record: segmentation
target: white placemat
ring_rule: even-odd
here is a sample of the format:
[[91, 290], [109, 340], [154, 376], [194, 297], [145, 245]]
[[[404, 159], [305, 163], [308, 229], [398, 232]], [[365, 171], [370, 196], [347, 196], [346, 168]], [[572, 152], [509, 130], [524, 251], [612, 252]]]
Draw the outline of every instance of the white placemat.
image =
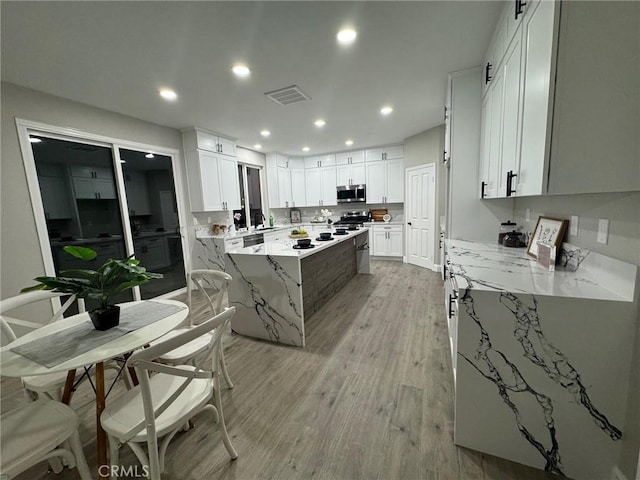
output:
[[108, 330], [102, 331], [95, 330], [91, 322], [86, 322], [54, 333], [48, 336], [11, 348], [13, 352], [23, 356], [48, 368], [58, 365], [78, 356], [88, 352], [115, 339], [167, 317], [185, 308], [177, 305], [173, 305], [150, 301], [140, 303], [121, 308], [119, 325]]

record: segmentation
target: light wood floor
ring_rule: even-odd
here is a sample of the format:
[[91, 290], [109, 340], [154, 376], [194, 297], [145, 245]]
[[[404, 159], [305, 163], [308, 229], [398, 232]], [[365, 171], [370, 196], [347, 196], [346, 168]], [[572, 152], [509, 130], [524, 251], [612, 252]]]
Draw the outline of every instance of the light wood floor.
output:
[[[373, 261], [372, 275], [356, 277], [305, 324], [308, 345], [305, 349], [281, 346], [228, 333], [224, 341], [228, 367], [236, 388], [222, 391], [228, 429], [240, 458], [230, 461], [213, 421], [205, 413], [195, 418], [195, 429], [177, 435], [169, 448], [163, 479], [180, 480], [226, 479], [233, 480], [272, 479], [519, 479], [548, 479], [544, 472], [456, 446], [453, 442], [453, 386], [441, 280], [438, 273], [397, 262]], [[71, 402], [83, 419], [81, 433], [90, 466], [95, 466], [94, 416], [90, 386], [85, 382]], [[24, 400], [15, 379], [2, 379], [2, 408], [8, 408]], [[51, 478], [78, 479], [75, 469], [59, 475], [47, 474], [45, 464], [40, 464], [18, 478], [25, 480]], [[122, 464], [138, 464], [126, 446], [122, 451]]]

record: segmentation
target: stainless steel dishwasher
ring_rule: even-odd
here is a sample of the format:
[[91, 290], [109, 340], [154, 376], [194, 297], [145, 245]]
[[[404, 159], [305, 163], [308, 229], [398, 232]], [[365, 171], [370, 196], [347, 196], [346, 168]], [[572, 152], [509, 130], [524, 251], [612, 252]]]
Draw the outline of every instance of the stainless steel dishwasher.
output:
[[257, 245], [265, 243], [264, 242], [264, 235], [261, 233], [257, 233], [259, 234], [255, 234], [244, 236], [243, 239], [243, 246], [245, 247]]

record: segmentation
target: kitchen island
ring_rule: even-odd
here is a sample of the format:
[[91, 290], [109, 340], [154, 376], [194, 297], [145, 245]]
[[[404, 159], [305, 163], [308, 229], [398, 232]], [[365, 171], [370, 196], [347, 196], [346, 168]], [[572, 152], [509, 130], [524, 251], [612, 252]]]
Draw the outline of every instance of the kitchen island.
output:
[[226, 252], [226, 271], [234, 278], [228, 290], [229, 306], [236, 306], [236, 313], [232, 320], [232, 330], [240, 334], [284, 344], [305, 347], [304, 322], [352, 278], [356, 275], [369, 273], [368, 229], [364, 228], [341, 236], [333, 234], [333, 240], [319, 241], [312, 235], [312, 249], [294, 249], [295, 239], [280, 240], [233, 250]]
[[455, 417], [454, 438], [455, 444], [577, 479], [613, 478], [624, 432], [637, 318], [636, 266], [564, 243], [555, 273], [540, 267], [524, 250], [461, 240], [446, 240], [445, 308], [448, 322], [455, 388]]

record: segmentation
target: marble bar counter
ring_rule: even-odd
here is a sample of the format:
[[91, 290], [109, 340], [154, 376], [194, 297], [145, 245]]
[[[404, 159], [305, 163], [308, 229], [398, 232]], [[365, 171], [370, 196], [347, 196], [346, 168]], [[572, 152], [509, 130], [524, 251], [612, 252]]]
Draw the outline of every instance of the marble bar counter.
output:
[[231, 325], [234, 332], [283, 344], [305, 347], [304, 322], [352, 278], [356, 275], [369, 273], [368, 229], [362, 228], [340, 236], [333, 233], [333, 240], [319, 241], [311, 234], [313, 248], [306, 249], [293, 249], [298, 240], [287, 238], [258, 245], [234, 249], [226, 252], [225, 264], [226, 270], [233, 278], [228, 291], [229, 304], [237, 308]]
[[458, 240], [446, 240], [445, 300], [455, 385], [455, 416], [454, 439], [456, 444], [576, 479], [613, 478], [620, 454], [624, 429], [638, 315], [637, 266], [563, 243], [556, 272], [545, 270], [522, 249]]

